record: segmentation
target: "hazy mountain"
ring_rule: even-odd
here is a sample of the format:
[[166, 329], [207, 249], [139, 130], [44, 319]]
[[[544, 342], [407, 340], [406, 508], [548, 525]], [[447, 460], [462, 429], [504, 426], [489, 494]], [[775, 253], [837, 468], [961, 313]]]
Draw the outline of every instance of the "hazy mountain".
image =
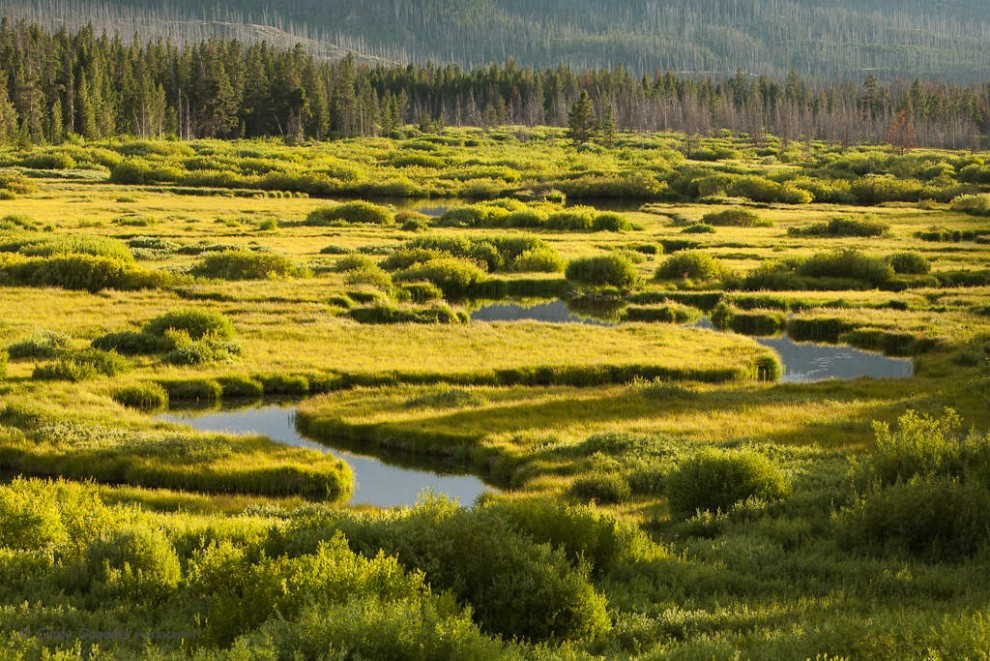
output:
[[145, 36], [167, 35], [181, 39], [198, 39], [213, 33], [249, 40], [267, 39], [280, 44], [302, 40], [310, 50], [333, 57], [345, 51], [402, 62], [431, 60], [473, 66], [514, 58], [521, 65], [547, 68], [562, 62], [577, 66], [613, 66], [620, 63], [637, 72], [661, 70], [723, 74], [736, 71], [781, 76], [793, 69], [810, 78], [860, 78], [868, 72], [883, 77], [921, 77], [965, 80], [985, 78], [990, 69], [990, 14], [985, 0], [569, 0], [229, 0], [213, 7], [198, 0], [39, 0], [0, 0], [0, 10], [8, 16], [29, 18], [52, 27], [64, 22], [73, 27], [92, 20], [98, 29], [121, 32], [125, 38], [136, 31]]

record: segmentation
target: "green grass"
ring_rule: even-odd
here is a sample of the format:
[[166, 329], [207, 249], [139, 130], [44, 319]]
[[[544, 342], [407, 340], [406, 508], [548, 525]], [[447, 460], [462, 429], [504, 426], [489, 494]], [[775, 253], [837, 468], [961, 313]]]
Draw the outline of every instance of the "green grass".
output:
[[[107, 658], [312, 658], [347, 654], [369, 658], [980, 658], [987, 648], [986, 430], [990, 429], [990, 334], [987, 227], [979, 205], [988, 191], [972, 175], [988, 155], [919, 150], [901, 156], [885, 148], [749, 141], [740, 136], [619, 136], [617, 149], [573, 150], [555, 129], [448, 129], [430, 136], [407, 127], [397, 137], [289, 146], [277, 141], [108, 141], [5, 151], [3, 180], [13, 183], [0, 222], [0, 344], [10, 357], [0, 391], [0, 556], [0, 657], [95, 658], [94, 643]], [[342, 507], [353, 486], [352, 471], [330, 454], [279, 445], [261, 436], [202, 433], [152, 417], [170, 403], [212, 407], [270, 397], [297, 398], [299, 430], [340, 447], [425, 468], [459, 466], [497, 487], [469, 511], [428, 495], [416, 508]], [[841, 343], [915, 359], [913, 379], [778, 384], [776, 357], [741, 333], [774, 334], [784, 330], [798, 340]], [[465, 322], [466, 310], [508, 295], [529, 300], [565, 298], [575, 310], [605, 310], [613, 325]], [[60, 177], [71, 170], [20, 170], [26, 162], [91, 168], [86, 180]], [[92, 638], [96, 632], [184, 632], [185, 643], [166, 637]], [[705, 315], [735, 333], [678, 327]], [[612, 198], [618, 211], [591, 205], [594, 197]]]

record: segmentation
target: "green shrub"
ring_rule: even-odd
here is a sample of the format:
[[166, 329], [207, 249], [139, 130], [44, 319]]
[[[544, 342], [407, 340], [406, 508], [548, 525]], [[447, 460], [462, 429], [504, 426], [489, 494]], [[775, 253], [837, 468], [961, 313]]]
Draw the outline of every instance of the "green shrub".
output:
[[625, 255], [612, 254], [580, 258], [575, 259], [569, 262], [566, 268], [565, 275], [568, 280], [596, 286], [611, 286], [623, 288], [634, 287], [639, 281], [639, 277], [633, 263]]
[[789, 483], [779, 469], [766, 457], [749, 450], [731, 451], [710, 449], [701, 451], [683, 462], [669, 475], [667, 483], [667, 494], [671, 510], [680, 516], [687, 517], [701, 510], [726, 512], [734, 505], [750, 498], [758, 498], [771, 501], [786, 497], [789, 492]]
[[10, 359], [18, 360], [23, 359], [49, 359], [54, 358], [60, 353], [68, 349], [70, 340], [69, 336], [57, 331], [47, 330], [40, 330], [34, 332], [29, 338], [7, 346], [7, 352]]
[[557, 273], [565, 270], [566, 263], [556, 250], [547, 246], [541, 246], [524, 252], [515, 257], [509, 266], [510, 270], [517, 272], [534, 272]]
[[408, 399], [404, 405], [409, 408], [457, 409], [480, 406], [488, 403], [487, 399], [477, 393], [460, 388], [455, 388], [445, 383], [424, 393]]
[[86, 572], [90, 580], [90, 589], [97, 595], [109, 595], [142, 600], [147, 599], [158, 600], [167, 596], [178, 587], [181, 577], [179, 560], [174, 548], [162, 531], [145, 525], [133, 525], [117, 529], [108, 536], [94, 541], [85, 552]]
[[626, 320], [632, 322], [653, 322], [683, 324], [700, 319], [701, 311], [695, 308], [672, 302], [656, 306], [644, 306], [630, 305], [625, 308], [624, 315]]
[[224, 340], [212, 335], [208, 335], [193, 341], [184, 331], [174, 331], [167, 333], [167, 340], [171, 349], [162, 357], [165, 363], [176, 365], [200, 365], [209, 363], [230, 361], [242, 354], [243, 350], [239, 344], [228, 340]]
[[990, 216], [990, 194], [978, 194], [974, 195], [961, 195], [957, 197], [951, 202], [951, 210], [971, 215], [978, 216]]
[[960, 482], [948, 477], [937, 477], [895, 484], [862, 497], [837, 515], [836, 530], [840, 547], [847, 549], [857, 549], [873, 554], [906, 554], [924, 557], [937, 562], [970, 556], [985, 549], [990, 541], [990, 494], [984, 485]]
[[752, 176], [736, 178], [731, 184], [728, 191], [731, 196], [746, 197], [756, 202], [794, 204], [807, 204], [813, 201], [813, 195], [807, 191], [799, 188], [781, 184], [762, 177]]
[[895, 273], [892, 267], [884, 258], [870, 256], [853, 249], [844, 249], [827, 253], [816, 253], [802, 262], [797, 268], [797, 274], [819, 278], [847, 278], [861, 281], [871, 286], [877, 287], [889, 281]]
[[471, 262], [461, 259], [450, 257], [440, 257], [411, 267], [395, 274], [394, 279], [398, 282], [410, 282], [429, 281], [442, 290], [447, 298], [463, 297], [470, 293], [471, 287], [481, 282], [485, 277], [485, 273]]
[[858, 178], [850, 184], [850, 191], [858, 203], [873, 205], [886, 202], [916, 202], [921, 199], [924, 189], [923, 185], [917, 180], [903, 180], [887, 175], [869, 175]]
[[801, 228], [793, 227], [788, 229], [788, 235], [793, 236], [836, 237], [881, 237], [889, 232], [889, 225], [875, 219], [843, 217], [833, 219], [826, 223], [820, 223]]
[[705, 281], [719, 280], [728, 274], [728, 270], [719, 260], [705, 252], [697, 251], [685, 251], [669, 256], [657, 269], [654, 276], [658, 280], [675, 280], [682, 279], [686, 280]]
[[364, 201], [356, 201], [339, 205], [335, 207], [321, 207], [311, 212], [304, 221], [304, 225], [315, 226], [324, 226], [336, 223], [350, 223], [388, 225], [394, 222], [394, 215], [388, 208], [372, 203]]
[[916, 275], [926, 275], [930, 273], [931, 269], [931, 265], [928, 259], [919, 253], [914, 251], [907, 251], [889, 255], [887, 260], [896, 274]]
[[184, 332], [191, 340], [200, 340], [207, 336], [222, 340], [231, 340], [234, 336], [234, 327], [230, 320], [222, 314], [217, 312], [192, 308], [172, 310], [149, 321], [144, 327], [142, 332], [156, 338], [166, 338], [168, 331]]
[[83, 236], [71, 236], [62, 236], [21, 239], [6, 242], [0, 246], [0, 252], [16, 252], [29, 257], [47, 257], [77, 255], [86, 255], [106, 258], [129, 264], [134, 262], [134, 257], [128, 245], [119, 240], [105, 237]]
[[169, 281], [170, 275], [136, 269], [125, 263], [115, 259], [86, 255], [69, 255], [62, 257], [38, 258], [9, 263], [2, 267], [2, 272], [11, 278], [13, 284], [28, 286], [53, 286], [73, 290], [86, 290], [94, 293], [106, 288], [129, 289], [152, 288], [161, 286]]
[[446, 304], [440, 303], [424, 306], [397, 306], [385, 303], [379, 303], [364, 307], [351, 308], [347, 315], [359, 323], [368, 324], [385, 324], [408, 323], [433, 324], [456, 324], [465, 323], [469, 320], [467, 314], [462, 311], [455, 311]]
[[37, 366], [32, 374], [33, 378], [43, 380], [65, 380], [75, 382], [95, 377], [99, 375], [110, 376], [116, 376], [131, 368], [130, 364], [125, 358], [114, 352], [90, 348], [82, 351], [64, 353], [52, 363]]
[[144, 410], [153, 410], [167, 408], [169, 402], [168, 393], [161, 385], [154, 383], [142, 383], [142, 384], [114, 389], [111, 394], [112, 399], [124, 406]]
[[690, 234], [707, 234], [714, 233], [718, 230], [713, 226], [703, 222], [697, 222], [689, 225], [682, 230], [681, 233]]
[[270, 253], [235, 250], [210, 254], [205, 257], [202, 262], [193, 268], [191, 273], [196, 276], [226, 280], [251, 280], [298, 277], [305, 274], [304, 270], [287, 257]]
[[620, 473], [598, 473], [577, 478], [571, 486], [570, 493], [581, 500], [598, 502], [604, 504], [616, 504], [628, 501], [632, 495], [632, 490], [627, 480]]
[[228, 376], [217, 379], [222, 389], [222, 395], [224, 399], [231, 398], [261, 398], [264, 394], [264, 385], [260, 380], [248, 377], [238, 376]]
[[603, 213], [595, 216], [591, 228], [594, 231], [609, 231], [613, 232], [622, 231], [628, 231], [633, 228], [631, 223], [625, 216], [615, 213]]
[[443, 291], [431, 282], [412, 282], [401, 285], [401, 290], [409, 301], [420, 304], [428, 303], [443, 298]]
[[539, 211], [532, 209], [526, 209], [524, 210], [514, 211], [501, 218], [500, 222], [504, 227], [515, 228], [541, 228], [547, 223], [547, 215]]
[[757, 227], [771, 227], [772, 223], [768, 220], [762, 218], [754, 212], [743, 209], [728, 209], [722, 211], [705, 214], [702, 219], [702, 223], [711, 226]]
[[590, 207], [579, 206], [577, 207], [572, 207], [559, 211], [550, 214], [547, 219], [545, 225], [547, 229], [559, 231], [590, 231], [593, 227], [596, 215], [594, 209]]
[[170, 403], [179, 402], [204, 405], [213, 404], [221, 400], [223, 391], [221, 384], [217, 380], [207, 379], [185, 379], [183, 380], [164, 380], [157, 383], [167, 391]]
[[262, 375], [261, 380], [266, 395], [305, 395], [309, 393], [311, 388], [310, 379], [303, 375], [281, 374]]
[[6, 378], [7, 371], [8, 367], [8, 352], [5, 350], [0, 350], [0, 381]]
[[170, 342], [163, 337], [155, 336], [145, 332], [124, 331], [116, 333], [110, 333], [94, 339], [91, 344], [93, 348], [106, 351], [114, 351], [124, 356], [147, 355], [168, 350], [171, 346]]

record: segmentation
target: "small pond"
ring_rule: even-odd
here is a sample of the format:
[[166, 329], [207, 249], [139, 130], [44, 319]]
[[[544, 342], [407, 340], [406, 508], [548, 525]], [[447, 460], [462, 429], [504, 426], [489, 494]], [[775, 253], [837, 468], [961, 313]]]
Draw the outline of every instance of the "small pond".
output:
[[477, 496], [488, 488], [479, 478], [469, 475], [442, 474], [431, 470], [393, 465], [375, 457], [364, 456], [327, 446], [304, 437], [295, 428], [295, 408], [270, 405], [255, 408], [203, 412], [191, 411], [176, 411], [159, 416], [159, 419], [187, 425], [201, 431], [264, 435], [277, 442], [297, 447], [316, 449], [325, 453], [331, 452], [349, 465], [354, 473], [355, 487], [349, 505], [372, 505], [382, 507], [410, 506], [415, 504], [420, 493], [426, 490], [458, 500], [464, 506], [472, 506]]
[[[759, 343], [778, 352], [785, 370], [780, 381], [790, 383], [808, 383], [830, 379], [849, 380], [861, 377], [867, 377], [879, 379], [912, 377], [914, 372], [913, 361], [909, 359], [892, 358], [846, 346], [795, 342], [786, 335], [770, 338], [753, 338]], [[608, 322], [586, 317], [572, 312], [564, 301], [557, 300], [530, 306], [503, 302], [486, 305], [473, 312], [470, 318], [474, 321], [509, 321], [532, 320], [553, 323], [581, 323], [603, 325], [613, 325]], [[713, 330], [711, 322], [705, 319], [690, 326]]]

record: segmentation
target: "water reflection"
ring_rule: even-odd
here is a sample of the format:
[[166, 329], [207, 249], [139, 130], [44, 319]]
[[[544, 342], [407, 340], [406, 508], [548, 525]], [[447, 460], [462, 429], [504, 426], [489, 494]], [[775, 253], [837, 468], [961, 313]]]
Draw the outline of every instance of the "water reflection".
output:
[[[753, 338], [759, 343], [777, 352], [785, 369], [781, 382], [794, 383], [807, 383], [830, 379], [849, 380], [861, 377], [881, 379], [912, 377], [915, 370], [911, 359], [893, 358], [840, 345], [827, 345], [795, 342], [785, 334], [774, 338]], [[614, 325], [619, 322], [593, 318], [577, 313], [561, 299], [532, 305], [524, 305], [516, 303], [497, 303], [484, 306], [472, 313], [471, 319], [475, 321], [508, 321], [531, 320], [552, 323], [580, 323], [604, 326]], [[710, 320], [704, 319], [689, 325], [696, 328], [714, 330]]]
[[[410, 506], [415, 504], [420, 493], [431, 488], [435, 493], [458, 499], [463, 506], [470, 506], [487, 487], [476, 476], [442, 474], [429, 470], [388, 464], [379, 458], [360, 455], [334, 448], [332, 453], [349, 464], [355, 476], [355, 488], [349, 503], [353, 505], [367, 504], [381, 507]], [[331, 448], [302, 436], [295, 428], [295, 409], [272, 405], [249, 409], [203, 412], [177, 412], [161, 415], [159, 419], [187, 425], [201, 431], [246, 434], [252, 433], [266, 436], [277, 442], [292, 446], [315, 449], [325, 453], [331, 452]]]

